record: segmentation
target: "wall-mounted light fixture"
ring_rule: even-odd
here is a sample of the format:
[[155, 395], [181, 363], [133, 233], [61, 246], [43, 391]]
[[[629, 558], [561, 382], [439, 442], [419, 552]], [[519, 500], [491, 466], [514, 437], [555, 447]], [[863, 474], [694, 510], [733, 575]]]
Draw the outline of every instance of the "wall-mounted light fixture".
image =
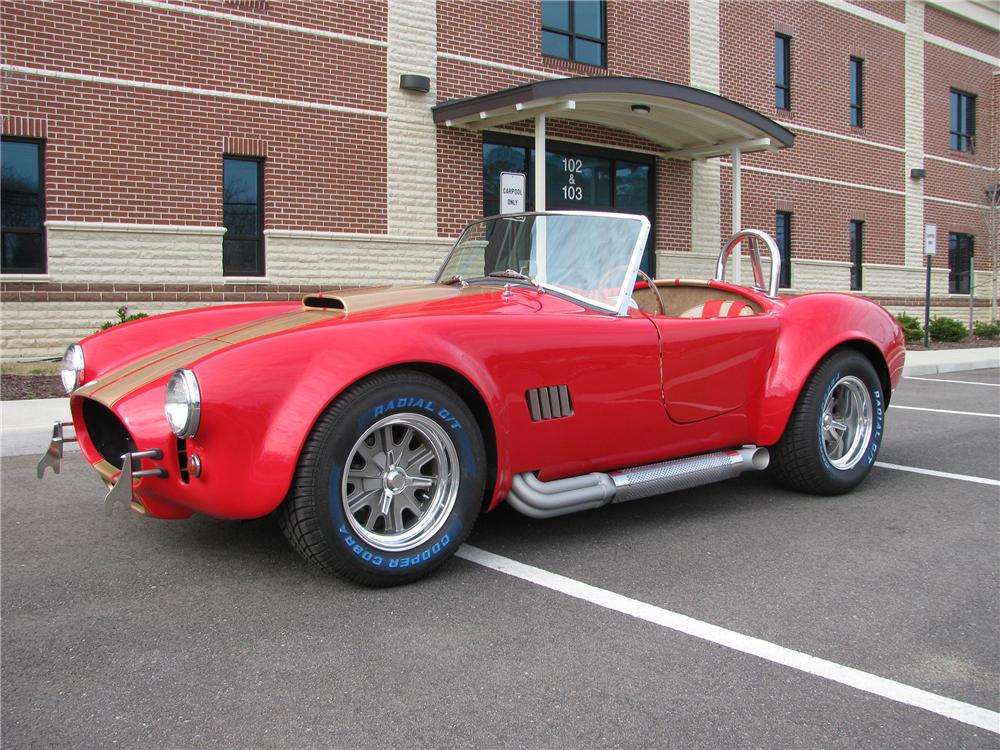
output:
[[639, 114], [650, 114], [650, 106], [643, 104], [632, 104], [631, 107], [632, 112]]
[[427, 93], [430, 89], [430, 78], [426, 76], [414, 74], [402, 74], [400, 77], [400, 88], [407, 91], [422, 93]]
[[926, 168], [911, 168], [910, 173], [910, 179], [924, 179], [926, 176]]

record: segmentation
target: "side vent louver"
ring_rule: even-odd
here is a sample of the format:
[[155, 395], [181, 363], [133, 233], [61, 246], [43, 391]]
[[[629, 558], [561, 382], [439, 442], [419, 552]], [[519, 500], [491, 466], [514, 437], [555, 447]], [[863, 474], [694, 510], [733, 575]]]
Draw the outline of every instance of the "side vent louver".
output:
[[571, 416], [574, 413], [567, 384], [530, 389], [526, 393], [527, 403], [532, 421], [541, 421]]

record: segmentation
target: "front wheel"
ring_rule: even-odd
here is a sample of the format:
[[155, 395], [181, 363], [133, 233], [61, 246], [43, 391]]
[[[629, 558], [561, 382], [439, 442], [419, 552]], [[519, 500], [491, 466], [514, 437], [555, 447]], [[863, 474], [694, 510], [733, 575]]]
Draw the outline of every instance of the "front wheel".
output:
[[885, 400], [881, 382], [871, 363], [856, 350], [841, 350], [823, 361], [806, 381], [780, 442], [772, 449], [771, 473], [779, 483], [797, 490], [824, 495], [842, 494], [851, 490], [863, 480], [874, 464], [883, 436]]
[[301, 454], [292, 493], [279, 512], [279, 523], [294, 548], [310, 563], [365, 585], [395, 585], [424, 576], [450, 557], [469, 533], [480, 511], [484, 492], [485, 464], [483, 441], [474, 418], [462, 400], [441, 382], [416, 371], [398, 371], [375, 376], [347, 390], [320, 418]]

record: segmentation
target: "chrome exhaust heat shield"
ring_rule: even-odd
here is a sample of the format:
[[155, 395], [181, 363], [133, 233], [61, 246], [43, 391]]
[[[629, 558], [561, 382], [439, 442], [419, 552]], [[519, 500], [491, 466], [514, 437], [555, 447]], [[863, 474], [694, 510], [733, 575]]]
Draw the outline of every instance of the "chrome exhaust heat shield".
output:
[[617, 503], [691, 488], [736, 477], [745, 471], [766, 469], [769, 463], [769, 449], [755, 446], [746, 446], [739, 449], [704, 454], [615, 471], [609, 474], [595, 473], [546, 482], [540, 480], [532, 473], [515, 475], [507, 501], [518, 511], [533, 518], [548, 518], [603, 506], [612, 502]]

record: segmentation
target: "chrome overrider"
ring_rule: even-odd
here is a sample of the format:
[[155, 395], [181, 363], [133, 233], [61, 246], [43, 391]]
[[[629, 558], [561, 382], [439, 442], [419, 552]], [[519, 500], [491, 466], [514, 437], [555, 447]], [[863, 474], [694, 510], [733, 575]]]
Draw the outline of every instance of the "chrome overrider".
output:
[[77, 437], [67, 437], [64, 433], [65, 428], [73, 426], [72, 422], [62, 422], [57, 420], [54, 424], [50, 443], [46, 451], [38, 462], [36, 469], [36, 473], [38, 480], [43, 477], [46, 468], [52, 468], [55, 474], [59, 474], [64, 451], [64, 443], [77, 442]]
[[[133, 463], [143, 459], [162, 460], [163, 452], [159, 448], [122, 454], [123, 467], [115, 483], [108, 482], [109, 491], [105, 499], [105, 513], [110, 516], [116, 503], [140, 513], [145, 513], [145, 509], [133, 494], [133, 482], [137, 479], [154, 476], [164, 478], [169, 475], [164, 467], [156, 467], [149, 469], [133, 469]], [[51, 468], [56, 474], [60, 473], [61, 463], [64, 453], [64, 444], [78, 441], [76, 436], [65, 436], [65, 429], [74, 427], [72, 422], [55, 421], [49, 446], [37, 464], [36, 473], [38, 479], [42, 479], [46, 468]]]
[[769, 463], [769, 452], [767, 448], [749, 445], [738, 449], [709, 453], [605, 473], [598, 472], [546, 482], [540, 480], [532, 473], [522, 473], [514, 477], [507, 502], [518, 511], [533, 518], [548, 518], [640, 498], [663, 494], [732, 478], [748, 470], [765, 470]]
[[115, 504], [121, 504], [127, 509], [131, 509], [144, 514], [145, 510], [133, 494], [133, 480], [144, 477], [151, 476], [162, 478], [167, 477], [167, 470], [162, 467], [147, 469], [133, 470], [133, 462], [146, 458], [154, 460], [162, 460], [163, 454], [159, 448], [122, 454], [123, 467], [121, 472], [105, 498], [105, 511], [108, 516], [112, 515]]

